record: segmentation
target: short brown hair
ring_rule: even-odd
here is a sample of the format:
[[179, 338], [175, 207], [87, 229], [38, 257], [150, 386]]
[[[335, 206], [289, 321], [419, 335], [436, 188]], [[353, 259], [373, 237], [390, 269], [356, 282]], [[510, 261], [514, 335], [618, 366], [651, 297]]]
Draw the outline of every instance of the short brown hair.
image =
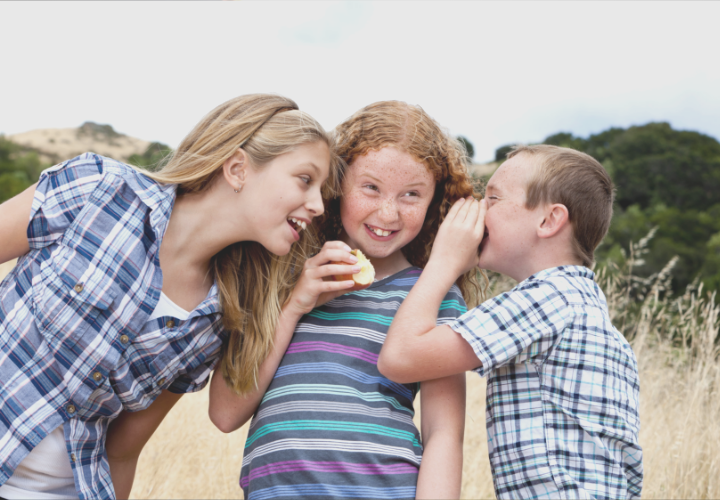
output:
[[507, 156], [511, 158], [519, 154], [525, 154], [536, 157], [540, 160], [528, 182], [526, 208], [533, 209], [542, 203], [552, 204], [559, 203], [566, 206], [573, 229], [573, 249], [576, 256], [584, 266], [590, 267], [594, 261], [594, 252], [608, 231], [613, 214], [614, 187], [610, 177], [602, 165], [591, 156], [573, 149], [549, 145], [533, 145], [529, 146], [516, 146]]
[[[371, 104], [358, 111], [335, 128], [336, 154], [349, 166], [359, 157], [371, 151], [378, 151], [385, 147], [391, 146], [409, 154], [424, 165], [433, 176], [436, 184], [433, 198], [427, 210], [423, 226], [417, 237], [401, 250], [410, 264], [422, 268], [427, 264], [436, 234], [453, 202], [460, 198], [471, 196], [480, 199], [480, 185], [469, 173], [467, 153], [463, 145], [451, 136], [419, 106], [397, 101], [383, 101]], [[340, 197], [336, 195], [325, 199], [325, 213], [319, 219], [320, 240], [332, 240], [338, 237], [342, 228], [340, 217]], [[477, 272], [473, 269], [459, 278], [457, 284], [469, 306], [474, 307], [481, 297], [481, 289]]]

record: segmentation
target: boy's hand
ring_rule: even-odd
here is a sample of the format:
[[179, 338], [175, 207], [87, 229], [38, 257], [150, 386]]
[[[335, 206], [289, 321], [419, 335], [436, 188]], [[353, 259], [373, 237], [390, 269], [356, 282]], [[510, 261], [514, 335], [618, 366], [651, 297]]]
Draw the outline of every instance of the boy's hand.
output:
[[430, 264], [443, 266], [450, 275], [458, 277], [478, 265], [478, 250], [484, 235], [485, 217], [487, 210], [487, 204], [484, 199], [479, 201], [471, 198], [457, 200], [453, 205], [439, 228], [430, 257]]
[[[321, 251], [316, 255], [305, 262], [301, 277], [292, 294], [288, 303], [290, 311], [301, 316], [309, 312], [314, 308], [327, 302], [332, 299], [345, 293], [356, 284], [351, 280], [341, 281], [332, 281], [323, 279], [336, 275], [346, 275], [360, 272], [360, 266], [356, 264], [359, 259], [350, 253], [351, 249], [345, 243], [338, 241], [331, 241], [325, 243]], [[349, 265], [332, 264], [330, 262], [344, 262]]]

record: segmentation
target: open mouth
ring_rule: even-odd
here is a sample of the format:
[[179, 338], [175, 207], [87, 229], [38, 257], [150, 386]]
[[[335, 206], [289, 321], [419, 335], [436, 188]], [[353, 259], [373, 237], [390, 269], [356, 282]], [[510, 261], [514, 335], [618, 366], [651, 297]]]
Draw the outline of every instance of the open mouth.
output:
[[296, 219], [296, 218], [291, 217], [287, 219], [288, 222], [291, 226], [298, 233], [299, 233], [307, 227], [307, 223], [301, 220]]
[[380, 228], [365, 224], [366, 229], [372, 234], [380, 238], [386, 238], [398, 232], [395, 230], [388, 230]]

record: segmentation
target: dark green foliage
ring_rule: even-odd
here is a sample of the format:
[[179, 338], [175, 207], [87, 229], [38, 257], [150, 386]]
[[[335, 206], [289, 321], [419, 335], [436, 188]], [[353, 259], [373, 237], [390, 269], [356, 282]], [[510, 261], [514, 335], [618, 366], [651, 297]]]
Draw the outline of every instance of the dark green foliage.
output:
[[471, 161], [474, 157], [474, 147], [472, 143], [466, 138], [463, 136], [458, 136], [457, 139], [465, 148], [467, 155], [467, 156]]
[[48, 164], [43, 164], [36, 152], [27, 149], [6, 139], [4, 136], [0, 135], [0, 203], [18, 194], [37, 181], [41, 171], [49, 166]]
[[495, 156], [495, 162], [501, 163], [505, 161], [509, 152], [516, 146], [514, 145], [506, 145], [496, 149]]
[[170, 147], [164, 144], [157, 142], [153, 142], [148, 147], [144, 153], [140, 155], [133, 155], [128, 159], [128, 163], [140, 167], [145, 168], [151, 171], [156, 171], [162, 166], [163, 162], [173, 150]]
[[587, 138], [576, 137], [569, 133], [558, 133], [547, 138], [544, 143], [573, 148], [586, 152], [601, 162], [612, 177], [617, 189], [615, 213], [608, 236], [596, 253], [598, 261], [622, 259], [620, 248], [627, 248], [630, 241], [638, 241], [654, 227], [658, 228], [641, 269], [636, 270], [641, 275], [648, 276], [659, 271], [675, 255], [680, 256], [673, 273], [675, 289], [682, 291], [698, 274], [708, 287], [720, 290], [720, 185], [720, 143], [713, 138], [697, 132], [673, 130], [668, 123], [650, 123], [625, 129], [613, 128]]

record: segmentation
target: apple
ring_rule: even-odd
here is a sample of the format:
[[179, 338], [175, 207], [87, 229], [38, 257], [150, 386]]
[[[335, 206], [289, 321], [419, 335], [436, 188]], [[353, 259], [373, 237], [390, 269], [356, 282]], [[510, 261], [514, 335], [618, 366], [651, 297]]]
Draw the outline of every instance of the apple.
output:
[[[351, 250], [351, 254], [355, 255], [358, 259], [357, 265], [361, 266], [360, 272], [352, 275], [336, 275], [332, 277], [336, 281], [342, 281], [351, 280], [355, 282], [355, 285], [346, 291], [355, 291], [364, 289], [370, 286], [374, 281], [375, 273], [374, 268], [369, 260], [359, 249]], [[332, 262], [335, 264], [348, 265], [344, 262]]]

